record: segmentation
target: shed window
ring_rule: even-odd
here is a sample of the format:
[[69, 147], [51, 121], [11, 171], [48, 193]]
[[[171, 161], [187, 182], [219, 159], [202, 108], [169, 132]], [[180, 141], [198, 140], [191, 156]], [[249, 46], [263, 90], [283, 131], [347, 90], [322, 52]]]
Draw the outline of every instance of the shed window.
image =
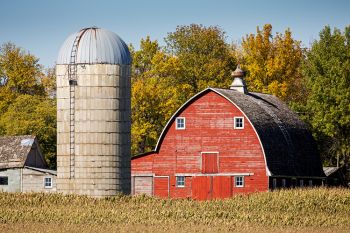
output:
[[244, 127], [244, 118], [242, 117], [234, 117], [234, 129], [243, 129]]
[[52, 188], [52, 178], [50, 177], [45, 177], [44, 180], [44, 187], [47, 188]]
[[176, 120], [176, 128], [177, 130], [181, 129], [185, 129], [185, 118], [183, 117], [177, 117]]
[[185, 187], [185, 177], [183, 176], [177, 176], [176, 179], [176, 187]]
[[244, 187], [244, 176], [236, 176], [235, 179], [235, 187]]
[[8, 185], [8, 177], [6, 176], [0, 176], [0, 185]]

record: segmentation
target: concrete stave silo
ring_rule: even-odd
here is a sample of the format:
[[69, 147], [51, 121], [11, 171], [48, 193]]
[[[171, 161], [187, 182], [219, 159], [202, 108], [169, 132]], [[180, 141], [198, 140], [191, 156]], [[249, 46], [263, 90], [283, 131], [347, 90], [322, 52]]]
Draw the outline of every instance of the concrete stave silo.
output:
[[130, 93], [131, 89], [130, 78], [130, 70], [131, 58], [126, 44], [115, 34], [106, 30], [93, 27], [84, 29], [68, 37], [62, 46], [58, 56], [56, 68], [57, 82], [57, 141], [57, 169], [58, 173], [57, 182], [57, 188], [58, 192], [80, 194], [99, 197], [110, 196], [120, 192], [127, 194], [130, 193], [130, 138], [131, 110]]

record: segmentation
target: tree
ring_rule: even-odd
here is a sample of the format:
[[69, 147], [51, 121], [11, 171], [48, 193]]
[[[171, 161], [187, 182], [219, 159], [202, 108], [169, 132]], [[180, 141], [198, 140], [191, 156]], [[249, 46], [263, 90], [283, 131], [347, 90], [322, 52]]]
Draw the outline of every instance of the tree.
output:
[[240, 47], [236, 47], [235, 52], [238, 53], [239, 62], [246, 71], [247, 69], [247, 83], [249, 90], [264, 93], [272, 94], [288, 102], [302, 99], [304, 94], [302, 87], [302, 78], [300, 69], [303, 59], [303, 51], [300, 45], [300, 42], [293, 39], [290, 29], [286, 30], [284, 34], [278, 33], [274, 36], [272, 34], [272, 26], [269, 24], [264, 25], [262, 32], [258, 26], [256, 35], [252, 34], [246, 35]]
[[4, 43], [0, 49], [0, 135], [12, 135], [31, 134], [37, 136], [38, 140], [48, 164], [52, 168], [56, 167], [56, 117], [55, 90], [55, 76], [53, 68], [46, 71], [46, 75], [43, 71], [43, 67], [38, 62], [39, 59], [11, 43]]
[[343, 164], [348, 164], [350, 152], [350, 26], [346, 27], [344, 33], [337, 29], [332, 30], [328, 25], [320, 32], [320, 39], [314, 42], [310, 50], [307, 54], [307, 58], [303, 67], [306, 85], [308, 89], [309, 93], [306, 104], [301, 109], [307, 113], [304, 118], [310, 122], [317, 138], [322, 139], [321, 142], [328, 141], [329, 148], [326, 151], [332, 153], [330, 164], [338, 157]]
[[2, 134], [7, 135], [36, 135], [46, 159], [51, 168], [56, 168], [56, 104], [55, 100], [38, 96], [26, 95], [19, 95], [9, 107], [7, 111], [0, 117], [0, 129], [2, 130]]
[[[147, 151], [151, 151], [154, 147], [161, 132], [167, 121], [181, 104], [179, 96], [182, 92], [179, 92], [180, 88], [170, 85], [169, 84], [168, 80], [154, 76], [146, 79], [139, 79], [134, 82], [132, 86], [132, 152], [135, 154]], [[186, 91], [186, 87], [182, 87], [182, 91]]]
[[7, 89], [14, 93], [19, 94], [39, 95], [41, 96], [45, 95], [45, 90], [41, 84], [41, 80], [44, 75], [42, 71], [42, 66], [38, 63], [38, 59], [34, 56], [26, 52], [22, 49], [17, 47], [11, 43], [6, 43], [1, 46], [0, 51], [0, 83], [1, 89]]
[[221, 28], [214, 26], [207, 27], [200, 25], [192, 24], [188, 26], [178, 26], [175, 32], [168, 33], [168, 35], [165, 39], [166, 45], [166, 52], [170, 55], [175, 56], [178, 60], [178, 69], [177, 76], [173, 78], [174, 85], [181, 84], [188, 84], [191, 88], [190, 92], [184, 94], [184, 99], [187, 99], [198, 92], [209, 86], [216, 87], [228, 87], [232, 81], [230, 73], [235, 67], [235, 60], [233, 54], [225, 40], [225, 33]]
[[230, 74], [233, 68], [235, 68], [233, 55], [225, 41], [224, 33], [219, 27], [205, 27], [193, 24], [189, 26], [181, 26], [177, 27], [175, 32], [169, 33], [166, 39], [166, 45], [164, 49], [160, 47], [157, 41], [151, 41], [149, 37], [141, 40], [139, 51], [135, 51], [131, 46], [131, 53], [133, 57], [132, 76], [132, 153], [141, 153], [153, 149], [161, 132], [167, 121], [176, 110], [190, 97], [199, 91], [209, 86], [220, 87], [228, 87], [232, 80]]

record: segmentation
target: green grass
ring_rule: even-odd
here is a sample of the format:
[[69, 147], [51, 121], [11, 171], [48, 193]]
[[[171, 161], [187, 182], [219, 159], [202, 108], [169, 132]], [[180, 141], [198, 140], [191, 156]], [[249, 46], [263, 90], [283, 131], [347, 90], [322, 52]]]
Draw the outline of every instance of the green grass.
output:
[[0, 231], [5, 232], [17, 231], [22, 228], [35, 232], [39, 229], [50, 232], [65, 231], [79, 232], [84, 231], [111, 231], [115, 230], [119, 232], [138, 231], [144, 232], [161, 231], [174, 232], [181, 231], [186, 232], [190, 231], [207, 232], [219, 231], [228, 232], [234, 230], [261, 231], [274, 229], [278, 231], [298, 230], [302, 232], [317, 231], [331, 232], [335, 230], [339, 232], [350, 232], [350, 189], [333, 189], [319, 188], [317, 189], [299, 189], [260, 193], [234, 197], [230, 199], [210, 201], [174, 200], [165, 200], [143, 196], [131, 197], [122, 195], [104, 199], [98, 199], [82, 196], [51, 194], [0, 193]]

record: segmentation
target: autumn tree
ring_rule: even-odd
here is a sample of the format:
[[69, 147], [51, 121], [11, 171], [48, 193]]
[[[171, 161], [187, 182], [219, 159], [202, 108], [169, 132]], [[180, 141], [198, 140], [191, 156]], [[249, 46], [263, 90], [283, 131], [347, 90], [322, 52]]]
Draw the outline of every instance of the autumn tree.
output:
[[56, 168], [56, 101], [48, 98], [37, 96], [26, 95], [19, 95], [9, 107], [7, 111], [0, 117], [0, 127], [3, 131], [3, 134], [10, 135], [36, 135], [46, 159], [51, 168]]
[[228, 87], [232, 81], [231, 79], [230, 72], [236, 67], [234, 56], [225, 40], [225, 32], [220, 28], [216, 26], [211, 26], [207, 27], [195, 24], [192, 24], [188, 26], [178, 26], [174, 32], [168, 33], [168, 35], [165, 39], [166, 45], [166, 52], [170, 55], [175, 56], [178, 60], [178, 69], [177, 76], [173, 79], [174, 85], [181, 84], [188, 84], [191, 88], [190, 92], [186, 93], [184, 99], [187, 99], [191, 96], [209, 86], [214, 87]]
[[248, 71], [246, 80], [249, 90], [264, 93], [272, 94], [288, 102], [303, 99], [305, 92], [303, 88], [302, 81], [301, 71], [300, 67], [303, 60], [303, 50], [300, 45], [300, 42], [292, 38], [292, 33], [288, 28], [284, 34], [280, 33], [272, 34], [272, 27], [270, 24], [266, 24], [261, 31], [258, 26], [256, 34], [246, 35], [243, 39], [241, 46], [235, 49], [239, 62], [246, 71]]
[[31, 134], [37, 136], [39, 142], [46, 159], [51, 168], [56, 167], [56, 106], [54, 97], [55, 87], [55, 75], [51, 69], [45, 73], [42, 66], [38, 62], [38, 58], [17, 47], [11, 43], [6, 43], [1, 46], [0, 53], [0, 135], [14, 135]]
[[206, 27], [194, 24], [189, 26], [179, 26], [165, 38], [166, 45], [163, 49], [156, 41], [151, 41], [149, 37], [141, 40], [140, 46], [140, 50], [136, 51], [131, 46], [131, 53], [133, 57], [132, 88], [132, 153], [141, 153], [153, 149], [162, 130], [166, 123], [174, 112], [189, 98], [199, 91], [209, 86], [216, 87], [228, 87], [232, 81], [230, 73], [235, 67], [234, 57], [230, 50], [229, 46], [225, 41], [225, 34], [219, 27]]
[[337, 29], [332, 30], [328, 25], [321, 31], [319, 40], [315, 41], [307, 54], [307, 58], [303, 67], [305, 78], [305, 82], [309, 92], [306, 104], [299, 106], [302, 112], [304, 112], [304, 117], [311, 124], [317, 138], [318, 138], [321, 145], [325, 145], [329, 148], [324, 148], [329, 156], [329, 164], [334, 165], [338, 157], [340, 164], [348, 164], [350, 153], [350, 26], [346, 27], [344, 33]]

